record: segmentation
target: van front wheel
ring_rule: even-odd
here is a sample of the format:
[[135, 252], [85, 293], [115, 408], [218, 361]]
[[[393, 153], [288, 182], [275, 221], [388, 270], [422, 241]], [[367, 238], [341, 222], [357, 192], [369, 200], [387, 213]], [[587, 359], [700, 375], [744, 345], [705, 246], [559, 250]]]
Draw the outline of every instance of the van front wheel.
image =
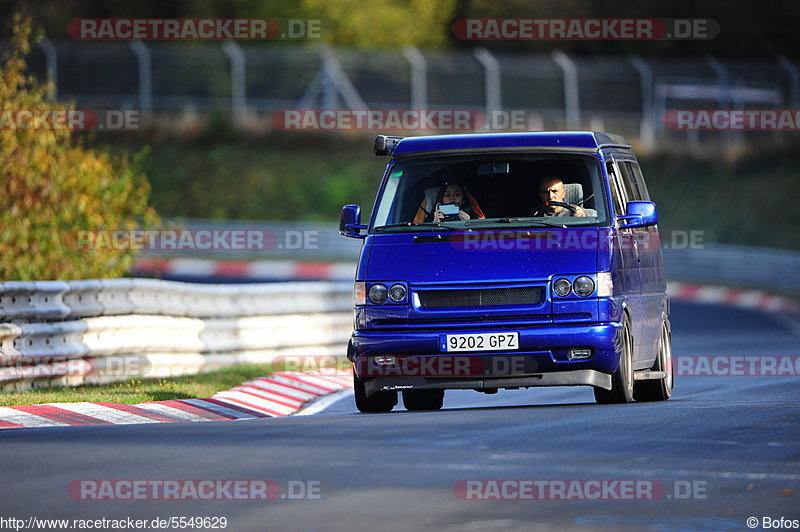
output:
[[638, 401], [664, 401], [671, 397], [674, 384], [674, 372], [671, 347], [671, 335], [669, 321], [665, 320], [662, 325], [659, 341], [658, 355], [655, 363], [652, 369], [655, 371], [664, 372], [665, 376], [659, 379], [638, 381], [635, 385], [634, 392], [634, 398]]
[[596, 387], [594, 389], [595, 401], [600, 404], [629, 403], [633, 400], [634, 377], [633, 366], [633, 345], [627, 316], [623, 319], [622, 338], [622, 350], [618, 369], [612, 376], [612, 390], [607, 390]]
[[358, 410], [363, 413], [385, 413], [391, 411], [398, 401], [397, 392], [391, 391], [383, 391], [376, 393], [369, 397], [367, 397], [363, 380], [354, 375], [354, 392], [356, 405]]

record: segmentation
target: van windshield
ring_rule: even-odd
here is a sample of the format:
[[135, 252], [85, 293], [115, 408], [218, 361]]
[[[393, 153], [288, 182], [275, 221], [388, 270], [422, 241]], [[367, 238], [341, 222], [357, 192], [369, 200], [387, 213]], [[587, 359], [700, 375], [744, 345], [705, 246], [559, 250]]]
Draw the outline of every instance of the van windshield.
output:
[[462, 230], [500, 226], [579, 226], [607, 224], [606, 200], [599, 161], [590, 155], [512, 153], [462, 156], [445, 156], [416, 158], [397, 161], [391, 167], [374, 215], [372, 227], [375, 231]]

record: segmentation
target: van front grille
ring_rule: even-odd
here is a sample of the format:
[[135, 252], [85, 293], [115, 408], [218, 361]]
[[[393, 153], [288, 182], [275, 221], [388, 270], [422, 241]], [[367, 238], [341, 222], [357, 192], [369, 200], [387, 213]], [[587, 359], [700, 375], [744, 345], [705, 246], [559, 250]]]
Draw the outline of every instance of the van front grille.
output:
[[544, 296], [544, 289], [540, 287], [519, 287], [515, 288], [487, 289], [424, 290], [417, 291], [422, 308], [480, 307], [501, 306], [529, 306], [541, 303]]

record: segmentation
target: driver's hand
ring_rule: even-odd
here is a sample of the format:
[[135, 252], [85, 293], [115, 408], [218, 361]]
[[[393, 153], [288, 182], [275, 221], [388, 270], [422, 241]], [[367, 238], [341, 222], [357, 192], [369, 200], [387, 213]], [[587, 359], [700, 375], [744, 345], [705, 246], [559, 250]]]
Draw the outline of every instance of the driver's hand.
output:
[[586, 217], [586, 214], [583, 208], [579, 206], [575, 206], [576, 210], [575, 214], [572, 216], [579, 217]]
[[435, 222], [439, 222], [443, 220], [444, 215], [441, 211], [441, 210], [438, 209], [434, 212], [433, 217], [433, 221]]
[[465, 221], [470, 219], [470, 217], [465, 211], [461, 210], [460, 209], [458, 216], [460, 220]]

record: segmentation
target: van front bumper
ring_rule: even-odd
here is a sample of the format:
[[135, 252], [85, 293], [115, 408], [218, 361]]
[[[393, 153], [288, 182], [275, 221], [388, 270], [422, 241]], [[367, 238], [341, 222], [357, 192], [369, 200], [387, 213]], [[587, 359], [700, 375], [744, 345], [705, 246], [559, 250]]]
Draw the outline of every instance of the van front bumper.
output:
[[[367, 395], [384, 390], [425, 389], [463, 389], [494, 390], [502, 388], [545, 386], [590, 385], [606, 389], [611, 389], [611, 376], [619, 365], [621, 323], [597, 323], [596, 324], [554, 325], [488, 329], [484, 323], [480, 328], [439, 331], [354, 331], [348, 349], [348, 358], [354, 365], [355, 374], [364, 380]], [[440, 347], [442, 334], [473, 334], [478, 332], [519, 333], [519, 349], [502, 351], [443, 352]], [[569, 358], [570, 349], [588, 349], [592, 352], [588, 358], [577, 360]]]

